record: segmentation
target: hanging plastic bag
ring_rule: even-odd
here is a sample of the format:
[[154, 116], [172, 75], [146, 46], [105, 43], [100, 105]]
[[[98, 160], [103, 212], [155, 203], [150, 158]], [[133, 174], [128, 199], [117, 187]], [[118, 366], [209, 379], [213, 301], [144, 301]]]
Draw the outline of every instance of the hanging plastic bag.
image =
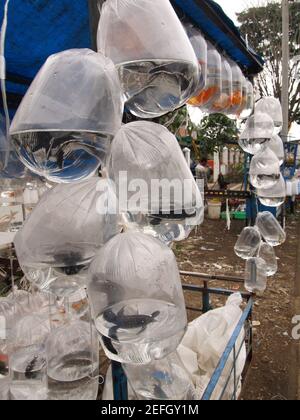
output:
[[257, 103], [255, 107], [255, 112], [259, 112], [268, 114], [272, 119], [274, 123], [275, 131], [276, 134], [278, 134], [282, 131], [283, 121], [283, 115], [282, 108], [281, 104], [279, 100], [273, 97], [264, 97], [258, 102]]
[[[124, 125], [118, 133], [113, 141], [111, 154], [109, 160], [109, 175], [116, 183], [121, 213], [129, 213], [127, 220], [135, 223], [143, 229], [147, 225], [147, 230], [157, 237], [164, 234], [165, 224], [172, 225], [176, 231], [173, 231], [174, 240], [182, 240], [182, 226], [185, 231], [184, 239], [188, 236], [193, 228], [203, 222], [204, 214], [204, 207], [202, 197], [199, 189], [188, 166], [175, 136], [164, 127], [150, 122], [141, 121]], [[124, 197], [124, 191], [127, 191], [127, 197]]]
[[254, 156], [251, 162], [250, 169], [250, 182], [255, 188], [266, 189], [274, 187], [279, 180], [281, 175], [280, 170], [280, 163], [276, 155], [268, 147], [267, 149], [259, 153]]
[[57, 288], [61, 281], [65, 288], [69, 284], [70, 292], [74, 293], [74, 287], [81, 288], [86, 284], [86, 271], [98, 248], [119, 232], [117, 214], [109, 207], [109, 203], [116, 205], [115, 193], [109, 181], [97, 178], [93, 178], [78, 184], [70, 185], [59, 185], [44, 195], [25, 223], [24, 227], [17, 235], [15, 239], [15, 246], [19, 262], [28, 279], [41, 289]]
[[66, 51], [52, 56], [47, 60], [27, 92], [16, 114], [11, 126], [10, 133], [16, 150], [21, 160], [31, 171], [46, 178], [51, 181], [69, 183], [85, 179], [91, 176], [105, 160], [113, 137], [121, 126], [123, 111], [123, 103], [121, 97], [121, 90], [117, 73], [113, 64], [109, 59], [88, 49]]
[[232, 95], [233, 90], [232, 89], [232, 73], [231, 66], [228, 61], [228, 60], [223, 57], [222, 60], [222, 74], [221, 79], [222, 83], [220, 96], [214, 101], [212, 106], [210, 110], [213, 113], [223, 113], [229, 109], [231, 105]]
[[222, 65], [222, 61], [221, 56], [214, 46], [207, 41], [207, 68], [206, 81], [205, 85], [201, 91], [195, 96], [190, 99], [188, 103], [195, 107], [200, 107], [201, 109], [209, 111], [210, 107], [216, 98], [220, 96], [222, 84], [221, 77]]
[[53, 331], [48, 338], [46, 345], [47, 371], [48, 395], [48, 400], [82, 400], [86, 401], [91, 400], [96, 400], [98, 395], [99, 376], [99, 343], [95, 329], [93, 326], [86, 322], [77, 321]]
[[286, 197], [286, 183], [282, 175], [280, 175], [280, 179], [277, 182], [272, 188], [260, 189], [257, 190], [256, 193], [261, 203], [262, 204], [268, 207], [278, 207], [282, 205], [285, 201]]
[[249, 118], [252, 114], [254, 110], [254, 89], [253, 85], [250, 81], [245, 78], [244, 79], [242, 91], [242, 104], [240, 108], [237, 112], [237, 115], [239, 119], [244, 120]]
[[252, 258], [248, 259], [246, 263], [245, 278], [245, 289], [251, 293], [255, 293], [259, 292], [262, 293], [266, 290], [267, 284], [267, 276], [268, 268], [266, 262], [261, 258], [255, 257], [257, 258]]
[[274, 248], [270, 245], [266, 243], [262, 242], [259, 251], [259, 258], [263, 259], [265, 262], [267, 267], [267, 271], [266, 273], [268, 277], [274, 276], [277, 273], [278, 269], [278, 264], [277, 259]]
[[243, 89], [244, 77], [242, 72], [239, 66], [234, 62], [230, 60], [229, 62], [231, 66], [232, 80], [232, 90], [231, 103], [229, 107], [226, 111], [226, 115], [230, 116], [232, 118], [236, 118], [238, 112], [242, 105], [243, 101]]
[[284, 145], [282, 139], [276, 134], [274, 135], [273, 135], [270, 142], [268, 142], [268, 148], [272, 150], [275, 154], [279, 160], [281, 166], [284, 162], [285, 158], [285, 154]]
[[208, 52], [208, 48], [207, 43], [203, 35], [199, 29], [195, 28], [192, 24], [189, 23], [184, 25], [184, 27], [191, 43], [197, 58], [199, 66], [199, 73], [200, 77], [199, 80], [198, 85], [195, 91], [197, 92], [202, 91], [207, 82]]
[[190, 377], [177, 353], [175, 352], [163, 359], [144, 366], [138, 366], [123, 364], [124, 369], [130, 384], [138, 400], [179, 401], [189, 401], [196, 400], [196, 393]]
[[247, 153], [254, 155], [266, 149], [274, 133], [274, 124], [272, 119], [266, 114], [260, 113], [256, 113], [248, 119], [244, 130], [240, 136], [239, 140], [239, 144], [242, 149]]
[[98, 50], [111, 59], [117, 67], [127, 103], [126, 107], [135, 115], [141, 118], [154, 118], [174, 110], [184, 104], [194, 92], [199, 82], [199, 67], [196, 56], [182, 25], [169, 1], [165, 0], [107, 0], [102, 7], [98, 33]]
[[265, 241], [270, 245], [274, 247], [282, 245], [286, 240], [286, 234], [285, 232], [273, 214], [269, 212], [262, 212], [258, 214], [256, 221], [256, 225], [259, 229]]
[[137, 232], [128, 232], [115, 237], [100, 249], [90, 268], [88, 291], [91, 302], [93, 318], [104, 350], [109, 358], [124, 363], [143, 365], [165, 357], [176, 350], [184, 334], [187, 323], [187, 318], [180, 277], [175, 257], [171, 250], [156, 239]]
[[12, 146], [8, 140], [7, 137], [5, 125], [5, 120], [1, 113], [0, 115], [0, 178], [21, 178], [25, 176], [25, 167], [18, 158], [14, 150], [12, 150]]
[[241, 258], [246, 260], [256, 255], [260, 245], [261, 241], [261, 236], [259, 230], [255, 227], [245, 227], [239, 237], [234, 248], [235, 254]]

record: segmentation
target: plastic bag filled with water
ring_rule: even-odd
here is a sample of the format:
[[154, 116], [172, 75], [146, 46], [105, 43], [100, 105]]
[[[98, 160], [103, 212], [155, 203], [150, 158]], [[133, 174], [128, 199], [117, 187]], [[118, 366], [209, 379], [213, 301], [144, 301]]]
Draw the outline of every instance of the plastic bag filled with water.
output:
[[281, 104], [279, 100], [273, 97], [264, 97], [258, 102], [257, 103], [255, 107], [255, 112], [261, 112], [269, 115], [272, 119], [274, 123], [275, 131], [276, 134], [278, 134], [282, 131], [283, 123], [283, 115], [282, 108]]
[[7, 138], [5, 120], [1, 113], [0, 115], [0, 178], [23, 178], [25, 175], [25, 167], [22, 163], [18, 158], [15, 151], [13, 150], [12, 146]]
[[273, 135], [270, 141], [269, 143], [268, 141], [268, 148], [272, 150], [275, 154], [279, 160], [281, 166], [284, 162], [285, 158], [285, 151], [283, 142], [279, 135], [275, 134], [276, 135]]
[[251, 258], [246, 261], [245, 284], [245, 289], [251, 293], [258, 293], [256, 292], [262, 293], [266, 290], [267, 284], [267, 276], [268, 268], [266, 262], [262, 258], [257, 257]]
[[44, 195], [15, 239], [15, 246], [19, 262], [29, 281], [35, 284], [39, 289], [48, 290], [55, 289], [56, 293], [60, 288], [65, 295], [64, 289], [69, 287], [71, 294], [79, 287], [83, 287], [86, 283], [86, 272], [91, 261], [100, 247], [118, 232], [118, 217], [113, 208], [108, 207], [106, 203], [112, 202], [115, 206], [115, 193], [109, 181], [105, 179], [94, 178], [75, 184], [61, 184]]
[[259, 153], [254, 156], [251, 162], [250, 169], [250, 182], [255, 188], [262, 189], [266, 189], [274, 187], [279, 180], [281, 175], [280, 168], [280, 162], [275, 154], [268, 147], [267, 149]]
[[243, 101], [243, 92], [244, 76], [242, 71], [238, 65], [234, 62], [231, 59], [229, 62], [231, 66], [232, 80], [232, 90], [231, 103], [228, 109], [226, 110], [226, 114], [232, 118], [236, 118], [236, 116], [242, 105]]
[[177, 353], [173, 353], [162, 360], [156, 361], [144, 366], [123, 365], [125, 371], [130, 385], [134, 392], [138, 400], [158, 400], [165, 401], [169, 400], [174, 401], [196, 400], [196, 392], [190, 376]]
[[254, 109], [254, 89], [253, 85], [250, 81], [245, 78], [244, 79], [242, 91], [242, 104], [238, 111], [237, 112], [237, 117], [241, 119], [242, 120], [248, 119], [252, 114]]
[[239, 144], [242, 149], [247, 153], [254, 155], [266, 149], [274, 133], [274, 124], [272, 118], [266, 114], [256, 112], [256, 113], [247, 120], [246, 126], [239, 139]]
[[262, 212], [258, 214], [256, 221], [256, 225], [259, 229], [265, 241], [270, 245], [274, 247], [282, 245], [286, 240], [286, 234], [285, 232], [273, 214], [269, 212]]
[[267, 276], [269, 277], [273, 276], [277, 273], [278, 269], [278, 263], [274, 248], [270, 245], [266, 243], [262, 242], [259, 250], [259, 254], [258, 256], [264, 260], [266, 264], [267, 268]]
[[[132, 221], [144, 228], [145, 224], [152, 231], [154, 236], [161, 234], [161, 225], [182, 225], [186, 232], [185, 239], [193, 228], [203, 222], [204, 209], [202, 197], [199, 189], [188, 166], [175, 136], [163, 126], [153, 123], [143, 121], [127, 124], [122, 127], [113, 141], [111, 154], [109, 160], [109, 177], [115, 181], [119, 200], [120, 212], [129, 213], [128, 222]], [[179, 233], [180, 227], [175, 227], [174, 238], [182, 237], [182, 229]]]
[[193, 106], [198, 107], [202, 109], [209, 109], [210, 106], [214, 101], [220, 95], [222, 83], [221, 81], [222, 61], [221, 56], [214, 46], [207, 41], [207, 60], [206, 81], [204, 87], [194, 96], [190, 99], [188, 103]]
[[141, 118], [153, 118], [163, 115], [180, 107], [189, 99], [196, 89], [199, 82], [199, 65], [192, 46], [184, 29], [173, 8], [168, 0], [107, 0], [102, 7], [98, 33], [98, 50], [111, 59], [117, 67], [123, 90], [127, 102], [126, 107], [135, 115]]
[[286, 183], [282, 175], [280, 173], [280, 177], [276, 184], [271, 188], [262, 189], [258, 189], [256, 192], [260, 202], [265, 206], [270, 207], [278, 207], [282, 205], [285, 201], [286, 199]]
[[45, 343], [50, 332], [50, 324], [48, 314], [42, 315], [33, 314], [22, 318], [17, 321], [11, 333], [11, 350], [9, 359], [10, 375], [11, 382], [10, 387], [10, 400], [47, 400], [46, 370], [46, 364]]
[[119, 79], [113, 63], [107, 58], [88, 49], [69, 50], [52, 56], [45, 63], [27, 92], [13, 120], [10, 131], [12, 141], [21, 160], [31, 171], [46, 178], [50, 181], [68, 183], [85, 179], [93, 175], [100, 165], [104, 163], [113, 137], [121, 126], [123, 111], [123, 103]]
[[[184, 26], [187, 34], [192, 45], [198, 61], [200, 67], [199, 72], [200, 77], [199, 80], [198, 85], [195, 91], [198, 92], [197, 96], [203, 90], [207, 83], [208, 59], [208, 46], [204, 36], [201, 31], [190, 23], [186, 23]], [[193, 98], [189, 100], [189, 104], [192, 104]]]
[[99, 373], [99, 342], [95, 328], [87, 322], [77, 321], [53, 331], [48, 338], [46, 345], [47, 371], [48, 400], [96, 400], [98, 395]]
[[234, 248], [235, 254], [241, 258], [246, 260], [256, 255], [260, 245], [261, 241], [261, 236], [258, 228], [254, 227], [245, 227], [239, 237]]
[[91, 301], [93, 317], [103, 348], [110, 359], [129, 364], [146, 364], [163, 358], [176, 350], [183, 337], [187, 323], [187, 318], [180, 277], [175, 257], [171, 250], [155, 238], [136, 232], [129, 232], [116, 236], [101, 249], [91, 265], [88, 291]]
[[222, 56], [222, 62], [221, 85], [221, 92], [219, 96], [215, 100], [210, 108], [206, 108], [207, 112], [216, 113], [223, 113], [228, 110], [231, 106], [232, 102], [232, 95], [233, 91], [232, 86], [232, 71], [231, 66], [227, 59]]

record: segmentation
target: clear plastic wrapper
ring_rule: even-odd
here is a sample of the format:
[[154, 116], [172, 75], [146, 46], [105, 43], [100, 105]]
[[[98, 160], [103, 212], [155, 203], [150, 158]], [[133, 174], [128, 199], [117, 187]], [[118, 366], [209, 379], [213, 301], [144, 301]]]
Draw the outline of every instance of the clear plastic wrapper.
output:
[[260, 245], [261, 241], [261, 236], [259, 230], [255, 227], [245, 227], [239, 237], [234, 248], [235, 254], [241, 258], [246, 260], [256, 255]]
[[77, 184], [67, 185], [61, 184], [45, 194], [26, 222], [23, 228], [17, 235], [14, 242], [19, 262], [28, 279], [41, 289], [50, 290], [54, 288], [65, 287], [69, 283], [70, 293], [74, 293], [74, 288], [82, 288], [86, 283], [86, 271], [91, 261], [100, 247], [112, 237], [119, 232], [117, 213], [111, 213], [109, 207], [104, 206], [107, 200], [116, 203], [115, 192], [110, 182], [105, 179], [94, 178]]
[[266, 262], [261, 258], [255, 257], [257, 258], [251, 258], [246, 261], [245, 285], [246, 290], [252, 293], [258, 293], [256, 292], [262, 293], [266, 290], [267, 284], [267, 274], [268, 270]]
[[130, 384], [138, 400], [183, 401], [189, 401], [196, 400], [196, 393], [190, 376], [186, 370], [180, 358], [177, 353], [173, 353], [162, 360], [156, 361], [150, 364], [143, 366], [123, 365]]
[[187, 318], [180, 277], [175, 257], [171, 250], [156, 239], [137, 232], [129, 232], [116, 236], [101, 249], [91, 265], [88, 292], [91, 302], [93, 318], [104, 350], [110, 359], [125, 363], [138, 365], [151, 363], [156, 360], [162, 359], [176, 350], [184, 334], [187, 324]]
[[215, 98], [213, 103], [210, 108], [206, 108], [207, 112], [209, 111], [212, 113], [223, 113], [227, 111], [230, 107], [232, 102], [232, 96], [233, 92], [232, 85], [232, 73], [231, 66], [227, 59], [222, 56], [222, 62], [221, 85], [221, 92], [219, 96]]
[[260, 112], [268, 114], [272, 119], [274, 123], [275, 131], [276, 134], [278, 134], [282, 131], [283, 121], [283, 115], [282, 108], [281, 104], [279, 100], [273, 97], [264, 97], [258, 102], [257, 103], [255, 107], [255, 112]]
[[36, 77], [26, 94], [15, 116], [10, 129], [11, 139], [21, 160], [31, 171], [52, 181], [68, 183], [85, 179], [93, 175], [100, 165], [104, 163], [113, 137], [121, 126], [123, 111], [123, 103], [120, 85], [117, 73], [113, 63], [107, 58], [88, 49], [66, 51], [53, 55], [48, 59]]
[[222, 61], [221, 56], [214, 46], [207, 41], [207, 66], [206, 81], [204, 87], [194, 96], [189, 100], [188, 104], [195, 107], [199, 107], [204, 110], [209, 110], [210, 106], [214, 101], [214, 100], [220, 96], [222, 84], [221, 73], [222, 75]]
[[269, 212], [262, 212], [258, 214], [256, 221], [256, 225], [259, 229], [264, 240], [270, 245], [274, 247], [282, 245], [286, 240], [286, 234], [285, 232], [273, 214]]
[[99, 373], [99, 343], [95, 329], [90, 323], [78, 321], [57, 329], [52, 332], [48, 338], [46, 346], [47, 368], [48, 400], [96, 400], [98, 395]]
[[199, 66], [195, 53], [186, 33], [173, 8], [168, 0], [107, 0], [102, 7], [98, 33], [98, 50], [111, 59], [117, 67], [123, 90], [127, 102], [126, 107], [135, 115], [141, 118], [151, 118], [163, 115], [183, 105], [193, 94], [199, 82]]
[[273, 276], [277, 273], [278, 269], [278, 264], [277, 259], [274, 248], [270, 245], [266, 243], [262, 242], [259, 250], [259, 254], [258, 256], [265, 261], [267, 268], [267, 276], [269, 277]]
[[286, 183], [282, 175], [280, 175], [280, 177], [276, 184], [271, 188], [261, 189], [257, 189], [256, 193], [259, 199], [262, 204], [268, 207], [278, 207], [284, 203], [286, 198]]
[[[182, 225], [188, 231], [189, 227], [201, 224], [204, 216], [204, 209], [202, 197], [199, 189], [188, 166], [175, 136], [164, 127], [150, 122], [141, 121], [125, 125], [120, 130], [113, 141], [112, 150], [109, 161], [109, 177], [116, 182], [120, 209], [121, 213], [128, 214], [127, 221], [133, 220], [138, 225], [151, 227], [154, 235], [160, 230], [162, 224]], [[127, 191], [127, 197], [124, 197], [124, 191]]]
[[240, 136], [239, 140], [239, 144], [242, 149], [247, 153], [254, 155], [266, 149], [274, 133], [274, 124], [272, 119], [266, 114], [260, 113], [256, 113], [248, 119], [244, 130]]
[[251, 162], [250, 169], [250, 181], [252, 185], [256, 188], [260, 189], [264, 189], [273, 188], [277, 184], [280, 179], [281, 174], [280, 171], [280, 162], [275, 154], [268, 148], [263, 151], [259, 153], [254, 156]]

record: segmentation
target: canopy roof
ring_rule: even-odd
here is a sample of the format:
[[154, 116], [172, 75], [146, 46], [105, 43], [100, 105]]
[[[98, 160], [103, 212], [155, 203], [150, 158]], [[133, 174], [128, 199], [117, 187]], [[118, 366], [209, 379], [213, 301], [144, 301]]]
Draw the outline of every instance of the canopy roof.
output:
[[[12, 0], [9, 5], [6, 45], [7, 77], [7, 89], [9, 106], [12, 112], [17, 108], [29, 85], [49, 55], [64, 50], [74, 48], [93, 48], [95, 44], [95, 29], [97, 22], [97, 0], [78, 0], [74, 1], [66, 0]], [[172, 0], [172, 4], [176, 7], [179, 15], [184, 14], [190, 18], [205, 34], [213, 42], [228, 54], [234, 60], [238, 62], [247, 74], [254, 75], [262, 69], [263, 60], [252, 51], [247, 48], [246, 43], [241, 37], [239, 32], [230, 19], [226, 16], [221, 8], [213, 0]], [[0, 0], [0, 19], [2, 22], [5, 0]]]

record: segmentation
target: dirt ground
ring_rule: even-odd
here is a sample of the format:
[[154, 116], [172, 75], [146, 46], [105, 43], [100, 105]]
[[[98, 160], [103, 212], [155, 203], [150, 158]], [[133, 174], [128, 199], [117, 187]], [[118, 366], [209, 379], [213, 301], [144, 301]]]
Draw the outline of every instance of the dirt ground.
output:
[[[296, 263], [297, 243], [297, 226], [300, 221], [300, 212], [294, 216], [289, 216], [287, 223], [287, 242], [282, 246], [275, 249], [279, 260], [279, 271], [275, 277], [270, 279], [266, 293], [261, 297], [256, 297], [255, 301], [253, 318], [254, 322], [254, 358], [243, 389], [242, 399], [249, 400], [288, 400], [288, 391], [290, 367], [289, 346], [291, 342], [292, 318], [291, 307]], [[204, 273], [244, 277], [244, 261], [235, 256], [233, 248], [238, 236], [244, 226], [244, 222], [233, 221], [231, 231], [227, 230], [225, 221], [212, 221], [206, 220], [202, 227], [187, 241], [176, 245], [174, 250], [177, 256], [180, 268], [184, 271], [195, 271]], [[186, 294], [187, 306], [202, 306], [198, 296]], [[229, 288], [235, 291], [244, 289], [237, 284], [228, 284], [213, 282], [209, 286]], [[213, 307], [224, 306], [225, 301], [222, 297], [212, 300]], [[185, 277], [182, 282], [201, 285], [202, 281]], [[195, 314], [190, 313], [188, 317], [193, 318]]]

